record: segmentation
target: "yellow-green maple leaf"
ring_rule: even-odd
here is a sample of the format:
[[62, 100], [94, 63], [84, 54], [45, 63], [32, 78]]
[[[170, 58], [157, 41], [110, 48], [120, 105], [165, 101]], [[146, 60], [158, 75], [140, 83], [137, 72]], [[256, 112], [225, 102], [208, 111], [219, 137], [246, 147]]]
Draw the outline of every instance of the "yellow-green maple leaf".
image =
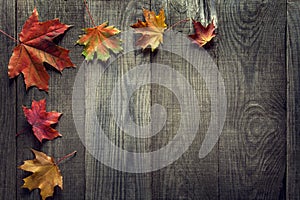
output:
[[104, 22], [104, 23], [98, 26], [92, 28], [88, 28], [82, 29], [87, 33], [83, 35], [82, 35], [78, 41], [77, 42], [78, 44], [83, 45], [85, 46], [83, 51], [82, 53], [85, 57], [86, 60], [92, 60], [94, 57], [95, 52], [97, 55], [97, 59], [104, 61], [109, 60], [107, 59], [111, 56], [110, 55], [109, 49], [115, 53], [119, 53], [122, 49], [121, 44], [121, 40], [118, 38], [114, 36], [121, 32], [119, 30], [113, 26], [108, 26], [108, 22]]

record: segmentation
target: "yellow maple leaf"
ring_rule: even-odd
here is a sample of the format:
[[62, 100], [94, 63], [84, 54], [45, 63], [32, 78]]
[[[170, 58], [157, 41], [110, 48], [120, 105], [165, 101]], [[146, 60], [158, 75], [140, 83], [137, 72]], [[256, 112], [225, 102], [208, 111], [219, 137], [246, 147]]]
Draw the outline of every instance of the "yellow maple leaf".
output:
[[26, 160], [23, 165], [19, 166], [19, 168], [25, 171], [33, 172], [33, 174], [23, 179], [24, 183], [22, 187], [23, 188], [27, 188], [31, 190], [39, 188], [40, 190], [40, 194], [43, 200], [44, 200], [48, 197], [53, 196], [54, 188], [55, 186], [59, 186], [62, 190], [63, 186], [63, 183], [62, 176], [58, 167], [53, 158], [48, 156], [42, 152], [37, 151], [33, 149], [32, 148], [33, 153], [34, 153], [36, 158], [33, 160]]
[[135, 29], [135, 33], [139, 33], [143, 35], [138, 39], [137, 44], [137, 45], [142, 47], [142, 49], [145, 49], [148, 45], [151, 46], [152, 51], [153, 51], [158, 47], [160, 43], [163, 43], [163, 36], [164, 30], [168, 27], [165, 23], [165, 16], [164, 11], [162, 8], [157, 16], [156, 16], [154, 11], [150, 11], [146, 9], [143, 9], [144, 19], [145, 17], [145, 22], [138, 20], [138, 22], [130, 26]]

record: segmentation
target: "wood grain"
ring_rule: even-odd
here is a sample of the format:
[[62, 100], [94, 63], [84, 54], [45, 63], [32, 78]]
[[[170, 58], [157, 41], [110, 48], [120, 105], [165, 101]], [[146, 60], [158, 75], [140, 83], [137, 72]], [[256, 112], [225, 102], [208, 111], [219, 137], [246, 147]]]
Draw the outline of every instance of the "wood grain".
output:
[[299, 78], [300, 74], [299, 69], [300, 62], [299, 57], [300, 45], [299, 47], [300, 28], [300, 24], [298, 18], [300, 15], [300, 2], [290, 0], [287, 4], [287, 52], [287, 82], [288, 80], [287, 89], [287, 172], [286, 199], [300, 199], [300, 177], [299, 173], [300, 165], [300, 141], [299, 132], [300, 128], [299, 107], [299, 93], [300, 89]]
[[219, 144], [219, 181], [220, 199], [280, 199], [284, 198], [285, 189], [284, 184], [285, 179], [286, 157], [286, 82], [285, 45], [286, 1], [280, 1], [250, 1], [233, 1], [229, 3], [225, 1], [219, 1], [218, 10], [219, 27], [218, 60], [218, 66], [225, 79], [228, 103], [227, 118]]
[[[140, 145], [135, 138], [130, 136], [117, 125], [112, 115], [110, 100], [112, 91], [114, 87], [118, 87], [117, 81], [121, 81], [121, 84], [126, 84], [126, 80], [120, 80], [128, 71], [136, 66], [144, 63], [148, 63], [150, 59], [149, 54], [144, 54], [138, 51], [124, 54], [110, 65], [106, 69], [97, 89], [97, 93], [99, 97], [96, 101], [99, 107], [98, 116], [100, 125], [109, 139], [117, 146], [129, 151], [147, 151], [150, 145], [148, 141], [144, 140]], [[151, 199], [152, 192], [151, 189], [151, 174], [137, 174], [118, 171], [104, 165], [88, 153], [86, 155], [86, 199]], [[150, 3], [146, 1], [89, 1], [89, 6], [96, 25], [108, 21], [110, 25], [114, 25], [119, 29], [124, 32], [129, 29], [131, 24], [135, 23], [136, 19], [142, 18], [142, 7], [147, 8]], [[150, 88], [146, 86], [139, 89], [135, 94], [128, 108], [131, 112], [131, 117], [136, 124], [141, 125], [148, 123], [149, 119], [150, 97]], [[95, 128], [93, 124], [86, 123], [86, 137], [91, 137], [88, 135]], [[110, 155], [112, 160], [119, 164], [117, 155], [112, 152], [105, 152], [105, 154]], [[123, 102], [121, 95], [117, 100], [117, 104], [113, 105], [113, 109], [117, 109]], [[87, 86], [86, 97], [96, 91], [91, 91]], [[87, 85], [94, 84], [89, 82], [95, 80], [86, 79]], [[87, 107], [90, 102], [86, 102]], [[90, 115], [87, 111], [86, 115]], [[126, 43], [126, 37], [124, 41]]]
[[[64, 178], [64, 190], [56, 189], [54, 199], [74, 199], [74, 191], [76, 191], [76, 198], [83, 199], [85, 194], [85, 178], [84, 173], [85, 167], [85, 150], [77, 134], [72, 118], [72, 91], [77, 69], [65, 69], [61, 74], [52, 68], [48, 67], [48, 72], [50, 76], [49, 85], [49, 93], [42, 92], [35, 88], [31, 88], [26, 93], [24, 84], [23, 77], [19, 76], [17, 91], [18, 96], [17, 107], [18, 131], [28, 126], [21, 107], [23, 105], [30, 106], [33, 99], [38, 100], [43, 98], [47, 98], [47, 110], [50, 111], [54, 110], [63, 113], [56, 128], [63, 136], [52, 141], [44, 141], [42, 145], [37, 141], [30, 130], [18, 137], [17, 144], [17, 162], [19, 166], [25, 160], [34, 158], [29, 148], [40, 150], [53, 157], [59, 158], [75, 150], [78, 152], [76, 156], [64, 162], [60, 165], [60, 169]], [[84, 8], [81, 2], [73, 0], [69, 1], [58, 0], [54, 1], [24, 1], [22, 0], [17, 2], [18, 9], [17, 30], [19, 33], [25, 21], [31, 14], [34, 7], [36, 6], [39, 13], [39, 17], [40, 21], [46, 21], [55, 18], [59, 18], [62, 23], [73, 25], [74, 27], [70, 29], [58, 44], [71, 50], [70, 56], [75, 65], [80, 65], [83, 60], [80, 47], [74, 45], [84, 23]], [[39, 191], [35, 190], [29, 193], [27, 189], [21, 189], [22, 179], [29, 174], [18, 169], [17, 175], [18, 179], [17, 186], [17, 199], [39, 199]]]
[[[198, 154], [209, 125], [211, 116], [210, 109], [210, 96], [203, 79], [203, 74], [199, 74], [193, 65], [190, 64], [185, 60], [189, 57], [182, 57], [173, 53], [158, 50], [151, 56], [151, 63], [157, 63], [166, 65], [185, 77], [195, 93], [200, 105], [193, 105], [193, 102], [187, 103], [191, 106], [199, 106], [201, 119], [198, 131], [193, 143], [185, 153], [176, 161], [172, 164], [158, 171], [152, 173], [153, 181], [153, 199], [218, 199], [218, 152], [217, 146], [205, 159], [199, 159]], [[164, 146], [177, 134], [182, 115], [181, 108], [180, 100], [175, 96], [174, 92], [162, 86], [156, 84], [151, 87], [152, 106], [157, 103], [162, 105], [167, 111], [167, 118], [165, 126], [153, 139], [153, 145], [156, 150]], [[164, 5], [166, 12], [166, 22], [169, 27], [181, 20], [188, 18], [192, 18], [200, 21], [205, 24], [212, 19], [210, 13], [215, 13], [214, 6], [208, 6], [215, 3], [212, 1], [155, 1], [151, 4], [153, 10], [157, 11]], [[189, 22], [181, 24], [174, 28], [173, 32], [180, 31], [184, 37], [194, 32], [193, 27], [190, 20]], [[174, 77], [162, 77], [160, 78], [170, 80], [173, 86], [184, 87], [180, 81]], [[162, 45], [167, 45], [174, 49], [180, 47], [184, 48], [185, 43], [176, 40], [176, 43], [165, 43]], [[214, 56], [215, 52], [212, 42], [209, 54]], [[194, 122], [191, 118], [191, 121], [187, 122], [191, 127]], [[197, 51], [196, 45], [192, 51]], [[151, 76], [159, 76], [159, 74], [154, 74]], [[162, 157], [169, 155], [161, 155]], [[216, 16], [213, 17], [216, 21]]]
[[[7, 73], [7, 67], [12, 50], [16, 43], [1, 33], [0, 38], [1, 45], [0, 46], [0, 62], [1, 66], [0, 71], [0, 83], [1, 87], [0, 92], [0, 124], [1, 128], [0, 135], [0, 144], [1, 148], [0, 153], [1, 166], [0, 175], [0, 199], [15, 199], [16, 197], [16, 128], [16, 80], [9, 80]], [[2, 0], [0, 3], [0, 29], [4, 31], [10, 35], [16, 38], [15, 27], [15, 7], [14, 2], [9, 2]], [[8, 12], [11, 15], [7, 15]]]

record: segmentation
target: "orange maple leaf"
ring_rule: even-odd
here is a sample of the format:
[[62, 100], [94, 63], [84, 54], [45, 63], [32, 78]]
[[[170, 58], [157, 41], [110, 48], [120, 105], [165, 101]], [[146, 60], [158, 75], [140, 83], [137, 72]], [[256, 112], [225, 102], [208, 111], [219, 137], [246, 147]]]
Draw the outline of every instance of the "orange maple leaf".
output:
[[32, 150], [32, 151], [35, 155], [36, 158], [33, 160], [26, 160], [23, 165], [19, 166], [19, 169], [30, 172], [33, 172], [33, 174], [23, 179], [24, 183], [22, 187], [23, 188], [28, 188], [31, 192], [31, 190], [39, 188], [40, 190], [40, 194], [43, 200], [44, 200], [48, 197], [53, 196], [55, 186], [59, 186], [62, 190], [63, 188], [63, 178], [58, 167], [53, 158], [48, 156], [42, 152], [37, 151], [33, 149]]
[[159, 15], [156, 16], [154, 11], [150, 11], [146, 9], [143, 9], [144, 19], [145, 17], [145, 22], [138, 20], [138, 22], [130, 26], [135, 29], [135, 33], [139, 33], [143, 35], [138, 39], [138, 40], [136, 44], [144, 49], [148, 46], [151, 46], [152, 51], [153, 51], [158, 47], [160, 43], [163, 43], [163, 36], [164, 30], [168, 27], [165, 23], [165, 17], [164, 10], [162, 9], [160, 10]]
[[86, 60], [92, 60], [94, 57], [95, 52], [97, 54], [97, 58], [103, 61], [105, 61], [110, 57], [109, 50], [109, 49], [113, 51], [114, 53], [118, 53], [122, 51], [121, 42], [120, 38], [112, 37], [121, 32], [118, 29], [113, 26], [108, 26], [108, 22], [104, 22], [104, 23], [96, 27], [83, 29], [86, 33], [85, 35], [80, 36], [80, 38], [77, 42], [78, 44], [83, 45], [85, 46], [83, 51], [82, 53], [85, 57]]
[[32, 86], [35, 86], [42, 90], [48, 91], [48, 84], [49, 76], [43, 64], [45, 62], [49, 64], [61, 72], [64, 68], [69, 67], [73, 67], [74, 65], [71, 61], [68, 55], [69, 50], [63, 48], [57, 45], [53, 41], [53, 39], [62, 34], [67, 30], [70, 26], [60, 23], [58, 19], [55, 19], [43, 22], [38, 22], [38, 13], [35, 7], [32, 14], [25, 23], [21, 32], [19, 35], [19, 44], [14, 48], [13, 53], [10, 59], [8, 67], [8, 74], [9, 78], [13, 78], [17, 76], [21, 73], [24, 75], [25, 83], [27, 89]]
[[57, 124], [58, 120], [62, 114], [57, 112], [46, 112], [46, 99], [44, 99], [39, 101], [35, 101], [33, 100], [32, 104], [31, 109], [24, 106], [23, 107], [23, 111], [25, 115], [28, 122], [32, 125], [32, 129], [34, 134], [41, 143], [43, 139], [46, 139], [51, 140], [61, 135], [58, 131], [51, 127], [52, 124]]
[[208, 43], [215, 35], [214, 30], [215, 32], [215, 27], [213, 21], [205, 27], [199, 22], [193, 20], [193, 24], [195, 32], [195, 34], [189, 35], [189, 38], [191, 38], [193, 43], [194, 43], [200, 46], [201, 47]]

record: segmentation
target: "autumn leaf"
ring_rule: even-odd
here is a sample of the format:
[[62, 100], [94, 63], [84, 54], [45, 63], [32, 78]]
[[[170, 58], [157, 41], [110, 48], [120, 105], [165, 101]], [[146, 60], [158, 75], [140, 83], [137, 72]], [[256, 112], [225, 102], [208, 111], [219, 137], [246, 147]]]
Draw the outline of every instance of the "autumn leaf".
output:
[[130, 26], [135, 29], [135, 33], [139, 33], [143, 35], [138, 39], [137, 44], [137, 45], [142, 47], [144, 50], [147, 46], [151, 46], [152, 51], [153, 51], [158, 47], [160, 43], [163, 43], [163, 36], [164, 30], [168, 27], [165, 23], [165, 17], [164, 10], [162, 9], [160, 10], [159, 15], [156, 16], [154, 11], [150, 11], [146, 9], [143, 9], [144, 19], [145, 17], [145, 22], [138, 20], [138, 22]]
[[22, 188], [28, 188], [30, 191], [34, 189], [40, 189], [40, 194], [43, 200], [44, 200], [48, 197], [53, 196], [54, 187], [59, 186], [63, 190], [63, 178], [58, 167], [59, 164], [64, 160], [76, 154], [78, 152], [74, 151], [55, 162], [54, 158], [48, 156], [44, 153], [33, 149], [31, 149], [35, 156], [35, 159], [31, 160], [26, 160], [23, 165], [19, 166], [19, 168], [25, 171], [32, 172], [33, 174], [23, 179], [24, 183]]
[[39, 101], [35, 101], [33, 100], [32, 104], [31, 109], [24, 106], [23, 107], [23, 111], [25, 115], [28, 122], [32, 125], [32, 129], [34, 134], [41, 143], [43, 139], [46, 139], [51, 140], [61, 135], [58, 131], [51, 127], [51, 125], [58, 123], [58, 119], [63, 114], [56, 112], [46, 112], [46, 99], [44, 99]]
[[55, 186], [59, 186], [62, 190], [63, 188], [63, 178], [58, 167], [53, 158], [48, 156], [42, 152], [37, 151], [33, 149], [32, 150], [35, 156], [35, 159], [31, 160], [26, 160], [23, 165], [19, 166], [19, 169], [30, 172], [33, 172], [33, 174], [23, 179], [24, 183], [22, 187], [23, 188], [28, 188], [30, 191], [34, 189], [40, 189], [40, 194], [43, 200], [44, 200], [48, 197], [53, 196], [54, 188]]
[[84, 30], [86, 34], [81, 36], [77, 43], [85, 46], [84, 49], [82, 53], [85, 57], [86, 60], [92, 60], [94, 57], [95, 52], [97, 55], [97, 59], [104, 61], [108, 60], [110, 56], [109, 49], [115, 53], [119, 53], [122, 49], [121, 44], [121, 40], [114, 36], [121, 32], [118, 29], [113, 26], [108, 26], [108, 22], [104, 22], [104, 23], [96, 27], [83, 29]]
[[69, 67], [73, 67], [74, 65], [71, 61], [68, 55], [69, 50], [63, 48], [57, 45], [53, 41], [53, 39], [62, 34], [67, 30], [70, 26], [60, 23], [58, 19], [55, 19], [43, 22], [38, 22], [38, 13], [36, 9], [34, 9], [32, 14], [25, 23], [21, 32], [19, 35], [19, 44], [14, 48], [13, 53], [10, 59], [8, 67], [8, 74], [9, 78], [13, 78], [17, 76], [21, 73], [24, 75], [25, 83], [27, 89], [32, 86], [35, 86], [42, 90], [48, 91], [48, 84], [49, 76], [44, 66], [44, 62], [49, 64], [59, 71], [61, 72], [64, 68]]
[[215, 27], [213, 21], [205, 27], [199, 22], [193, 20], [193, 24], [195, 32], [195, 34], [189, 35], [189, 38], [191, 38], [193, 42], [201, 47], [208, 43], [215, 35], [214, 30], [215, 32]]

